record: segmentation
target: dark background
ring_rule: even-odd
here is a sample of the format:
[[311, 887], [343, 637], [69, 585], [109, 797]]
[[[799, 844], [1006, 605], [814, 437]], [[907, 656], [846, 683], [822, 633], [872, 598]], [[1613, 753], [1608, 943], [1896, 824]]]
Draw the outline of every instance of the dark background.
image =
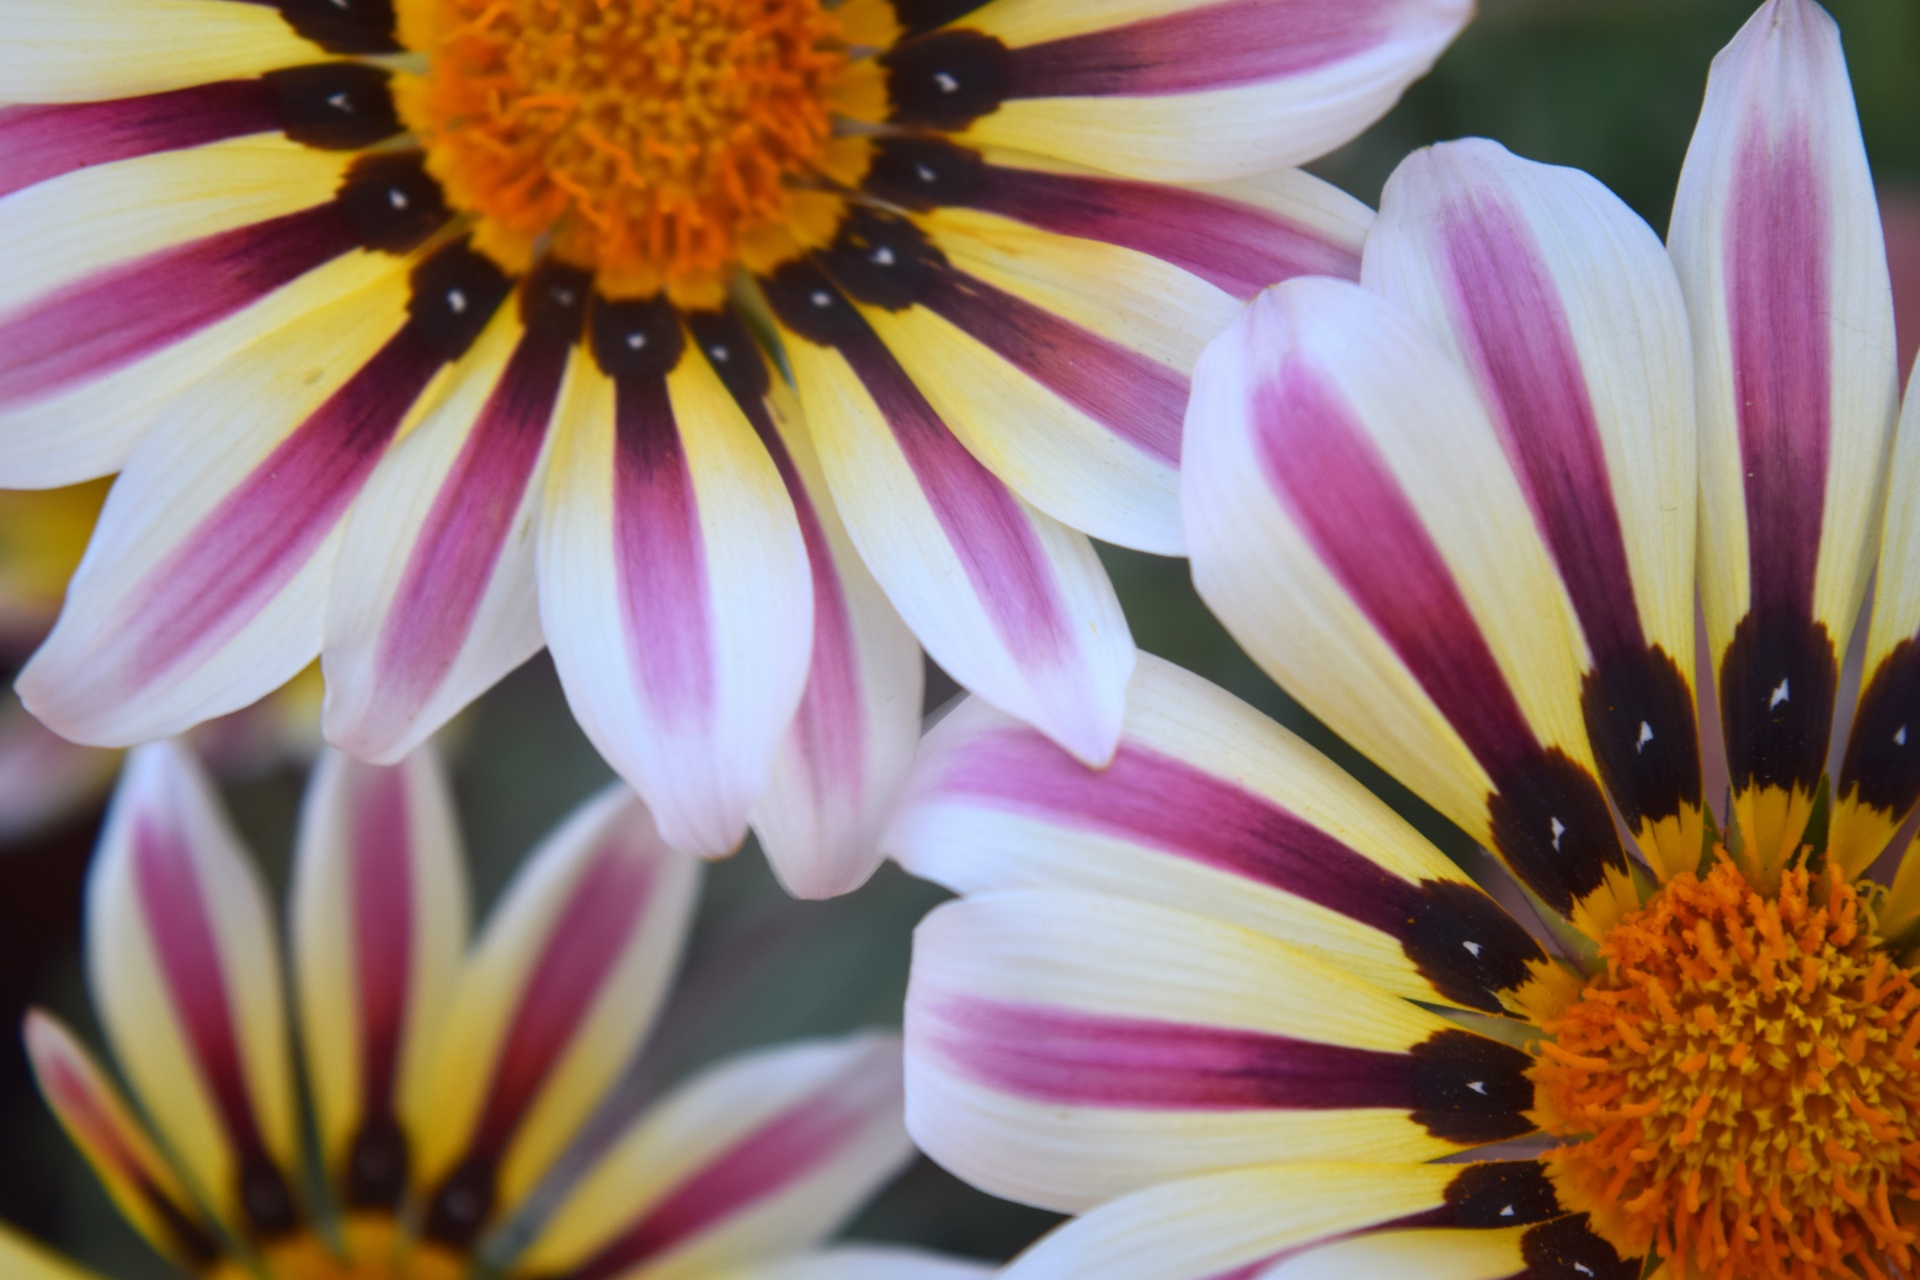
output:
[[[1375, 130], [1314, 169], [1371, 203], [1396, 161], [1414, 146], [1465, 135], [1491, 136], [1527, 157], [1589, 169], [1662, 230], [1711, 57], [1752, 11], [1749, 0], [1484, 0], [1481, 18]], [[784, 1038], [898, 1023], [912, 924], [943, 894], [888, 867], [856, 895], [822, 904], [787, 901], [752, 846], [712, 871], [676, 1005], [667, 1014], [643, 1078], [659, 1084], [722, 1054]], [[544, 656], [506, 681], [470, 712], [450, 753], [472, 856], [477, 906], [490, 902], [523, 854], [567, 809], [610, 775], [571, 722]], [[1881, 185], [1910, 360], [1920, 320], [1920, 0], [1831, 0], [1844, 31], [1869, 152]], [[13, 1037], [0, 1036], [0, 1216], [121, 1280], [168, 1274], [116, 1215], [35, 1096]], [[99, 1039], [86, 1009], [76, 949], [81, 884], [98, 812], [0, 854], [0, 1026], [15, 1026], [26, 1003], [43, 1003]], [[1419, 808], [1331, 739], [1242, 655], [1193, 597], [1184, 563], [1113, 551], [1107, 558], [1140, 646], [1196, 669], [1329, 747], [1412, 814]], [[853, 1232], [996, 1259], [1009, 1257], [1052, 1220], [969, 1190], [922, 1159], [854, 1223]], [[277, 887], [283, 885], [301, 776], [284, 771], [230, 790], [230, 803]], [[1466, 840], [1426, 814], [1425, 825], [1452, 852], [1469, 855]], [[954, 686], [935, 674], [929, 704], [950, 696]]]

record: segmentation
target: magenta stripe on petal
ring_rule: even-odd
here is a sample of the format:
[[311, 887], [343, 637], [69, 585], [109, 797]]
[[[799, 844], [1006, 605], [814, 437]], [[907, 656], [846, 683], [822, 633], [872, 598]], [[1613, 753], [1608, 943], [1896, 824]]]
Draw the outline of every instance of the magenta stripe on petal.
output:
[[1407, 930], [1412, 888], [1325, 833], [1249, 791], [1177, 759], [1124, 741], [1107, 770], [1089, 770], [1032, 730], [1017, 727], [979, 736], [942, 764], [936, 783], [938, 795], [959, 797], [1143, 845], [1285, 891], [1395, 936]]
[[501, 1046], [498, 1063], [471, 1149], [476, 1156], [497, 1157], [510, 1141], [523, 1114], [570, 1043], [643, 918], [653, 882], [653, 867], [624, 850], [615, 838], [606, 843], [573, 884], [533, 964]]
[[352, 935], [361, 1020], [361, 1073], [364, 1111], [385, 1115], [390, 1109], [411, 980], [414, 921], [410, 807], [404, 770], [394, 769], [349, 770], [350, 784], [354, 789], [349, 855], [351, 875]]
[[337, 524], [411, 407], [442, 363], [442, 354], [409, 326], [403, 328], [351, 379], [267, 456], [153, 573], [127, 624], [137, 647], [133, 678], [141, 684], [215, 648], [239, 632], [300, 569]]
[[1175, 94], [1225, 88], [1311, 72], [1363, 53], [1387, 39], [1403, 0], [1224, 0], [1218, 3], [1012, 50], [1010, 98]]
[[1178, 266], [1239, 298], [1248, 299], [1267, 286], [1300, 275], [1323, 275], [1358, 281], [1361, 262], [1355, 249], [1330, 242], [1322, 233], [1252, 206], [1191, 190], [1112, 178], [1053, 173], [986, 165], [978, 191], [967, 200], [974, 207], [1056, 233], [1137, 250]]
[[229, 992], [194, 858], [178, 831], [142, 815], [134, 824], [132, 847], [133, 872], [144, 918], [165, 985], [204, 1082], [210, 1091], [231, 1143], [244, 1155], [264, 1150], [246, 1085]]
[[1770, 146], [1763, 120], [1751, 124], [1735, 162], [1732, 195], [1724, 237], [1734, 381], [1745, 482], [1752, 600], [1756, 611], [1778, 606], [1803, 614], [1811, 612], [1827, 475], [1831, 408], [1830, 294], [1832, 209], [1818, 174], [1810, 131], [1804, 123], [1787, 130], [1777, 146]]
[[378, 660], [380, 699], [370, 711], [384, 723], [399, 725], [411, 720], [436, 692], [465, 645], [539, 457], [568, 360], [569, 344], [530, 331], [522, 338], [435, 499], [408, 558], [404, 577], [382, 628]]
[[843, 341], [840, 348], [885, 418], [972, 585], [1010, 651], [1023, 663], [1058, 663], [1071, 651], [1071, 637], [1049, 564], [1024, 511], [1009, 489], [958, 442], [882, 343], [866, 329]]
[[1493, 195], [1455, 203], [1443, 212], [1439, 227], [1452, 284], [1451, 312], [1482, 383], [1494, 392], [1494, 417], [1596, 656], [1643, 649], [1645, 644], [1595, 410], [1565, 311], [1534, 237], [1517, 212]]
[[0, 405], [23, 402], [78, 382], [108, 374], [227, 317], [301, 275], [356, 247], [355, 232], [337, 205], [330, 203], [218, 234], [114, 267], [59, 289], [0, 320]]
[[1335, 392], [1315, 371], [1296, 358], [1287, 360], [1276, 376], [1258, 387], [1253, 408], [1256, 453], [1270, 483], [1325, 562], [1486, 769], [1502, 778], [1537, 754], [1536, 740], [1442, 557], [1378, 453]]
[[1128, 443], [1173, 467], [1178, 465], [1188, 379], [1161, 364], [985, 282], [958, 272], [939, 272], [931, 289], [920, 301]]
[[77, 104], [0, 107], [0, 197], [75, 170], [154, 153], [193, 147], [254, 133], [280, 131], [282, 119], [277, 95], [264, 80], [252, 79], [213, 83], [136, 97]]
[[640, 686], [655, 713], [668, 722], [697, 720], [715, 697], [711, 642], [712, 626], [705, 547], [693, 481], [663, 376], [618, 378], [612, 487], [614, 546], [623, 618]]
[[567, 1280], [610, 1280], [643, 1262], [660, 1257], [720, 1223], [775, 1196], [838, 1156], [865, 1126], [871, 1110], [842, 1092], [807, 1098], [760, 1126], [691, 1174], [640, 1219], [567, 1276]]
[[973, 997], [941, 996], [923, 1006], [924, 1043], [974, 1082], [1036, 1102], [1078, 1107], [1182, 1110], [1415, 1108], [1414, 1059], [1409, 1055], [1317, 1043], [1275, 1034], [1038, 1007]]

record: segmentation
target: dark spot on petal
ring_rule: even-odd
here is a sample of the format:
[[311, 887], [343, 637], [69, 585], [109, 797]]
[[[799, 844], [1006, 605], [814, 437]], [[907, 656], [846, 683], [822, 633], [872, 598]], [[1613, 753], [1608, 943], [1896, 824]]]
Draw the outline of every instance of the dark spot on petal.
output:
[[976, 31], [956, 30], [911, 37], [879, 59], [886, 72], [893, 123], [945, 130], [962, 130], [976, 119], [997, 109], [1011, 86], [1011, 62], [1007, 47], [995, 38]]
[[1534, 1088], [1526, 1073], [1533, 1063], [1531, 1057], [1517, 1048], [1465, 1031], [1445, 1029], [1412, 1048], [1414, 1103], [1412, 1118], [1439, 1139], [1464, 1145], [1476, 1145], [1516, 1137], [1533, 1131], [1535, 1126], [1525, 1113], [1534, 1106]]
[[1741, 620], [1722, 661], [1719, 690], [1732, 785], [1736, 793], [1752, 787], [1778, 787], [1811, 793], [1817, 788], [1825, 766], [1837, 680], [1837, 663], [1833, 643], [1824, 625], [1791, 608], [1777, 607], [1754, 610]]
[[412, 327], [446, 360], [456, 360], [470, 348], [511, 290], [512, 281], [497, 265], [462, 241], [442, 247], [414, 268], [411, 278], [412, 294], [408, 304]]
[[845, 292], [859, 301], [895, 312], [911, 306], [928, 292], [946, 262], [916, 226], [902, 217], [860, 207], [849, 213], [833, 243], [818, 255], [820, 264]]
[[344, 61], [274, 70], [263, 77], [277, 96], [282, 125], [287, 136], [296, 142], [322, 149], [351, 150], [371, 146], [403, 131], [391, 95], [387, 71], [355, 62]]
[[522, 320], [529, 332], [550, 340], [570, 345], [582, 336], [591, 288], [591, 279], [588, 272], [548, 259], [537, 266], [522, 285], [520, 303]]
[[395, 17], [393, 0], [278, 0], [277, 6], [285, 19], [299, 35], [332, 53], [347, 54], [399, 53], [402, 49], [395, 36]]
[[390, 1114], [368, 1116], [355, 1135], [350, 1147], [345, 1175], [345, 1198], [351, 1208], [397, 1208], [403, 1200], [407, 1189], [410, 1166], [410, 1152], [406, 1137]]
[[696, 343], [734, 399], [753, 419], [770, 389], [770, 372], [756, 340], [736, 312], [730, 308], [722, 311], [695, 311], [682, 316]]
[[1468, 1165], [1445, 1190], [1448, 1209], [1446, 1225], [1464, 1228], [1494, 1228], [1519, 1226], [1560, 1217], [1566, 1213], [1542, 1165], [1537, 1160], [1499, 1161]]
[[1521, 880], [1552, 908], [1563, 914], [1602, 885], [1609, 866], [1624, 872], [1628, 865], [1606, 800], [1593, 776], [1555, 747], [1523, 758], [1494, 778], [1496, 793], [1488, 800], [1493, 843]]
[[1641, 1259], [1622, 1260], [1611, 1245], [1592, 1232], [1585, 1213], [1556, 1219], [1529, 1230], [1522, 1236], [1522, 1256], [1529, 1268], [1519, 1280], [1639, 1280], [1642, 1270]]
[[1605, 656], [1583, 682], [1582, 709], [1601, 775], [1629, 827], [1637, 830], [1643, 822], [1666, 819], [1702, 803], [1698, 725], [1693, 695], [1673, 658], [1657, 645], [1641, 649], [1622, 649]]
[[1407, 905], [1407, 924], [1397, 932], [1408, 958], [1439, 993], [1464, 1005], [1496, 1014], [1503, 1010], [1497, 993], [1518, 988], [1530, 978], [1529, 964], [1546, 959], [1538, 944], [1505, 910], [1479, 889], [1463, 883], [1427, 880], [1417, 886]]
[[799, 336], [821, 346], [838, 346], [871, 333], [864, 320], [840, 291], [812, 261], [797, 260], [783, 265], [761, 281], [768, 303], [782, 324]]
[[472, 1243], [491, 1217], [497, 1192], [497, 1160], [492, 1157], [469, 1156], [448, 1175], [429, 1199], [424, 1222], [424, 1234], [429, 1239], [454, 1248], [464, 1248]]
[[263, 1149], [256, 1147], [244, 1157], [238, 1176], [239, 1198], [243, 1212], [254, 1236], [265, 1238], [284, 1235], [299, 1226], [299, 1214], [289, 1186], [282, 1172]]
[[451, 216], [438, 183], [427, 174], [422, 153], [406, 153], [363, 156], [353, 163], [336, 198], [366, 248], [402, 255], [416, 248], [447, 223]]
[[1920, 800], [1920, 646], [1910, 639], [1896, 645], [1873, 672], [1862, 694], [1839, 775], [1840, 799], [1853, 799], [1893, 816], [1897, 822]]
[[985, 163], [977, 152], [937, 138], [900, 137], [881, 140], [875, 147], [863, 188], [879, 199], [916, 211], [943, 205], [965, 205], [970, 203], [984, 184]]
[[595, 297], [590, 322], [592, 348], [599, 366], [610, 377], [636, 377], [663, 378], [677, 366], [686, 342], [677, 313], [663, 295], [650, 298], [615, 301]]

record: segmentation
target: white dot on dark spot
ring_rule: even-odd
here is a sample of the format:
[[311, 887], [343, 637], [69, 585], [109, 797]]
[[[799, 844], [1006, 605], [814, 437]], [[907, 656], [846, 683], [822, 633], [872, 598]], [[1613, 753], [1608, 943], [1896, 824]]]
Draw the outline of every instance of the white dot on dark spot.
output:
[[389, 203], [395, 210], [403, 210], [407, 208], [410, 202], [404, 191], [396, 187], [389, 189]]
[[626, 337], [626, 345], [632, 350], [639, 350], [645, 347], [647, 340], [645, 332], [636, 331], [629, 333]]
[[1561, 839], [1566, 830], [1565, 825], [1554, 815], [1550, 820], [1550, 826], [1552, 838], [1552, 846], [1555, 850], [1559, 850], [1561, 845]]
[[933, 183], [937, 177], [936, 172], [930, 167], [924, 164], [916, 164], [915, 169], [916, 176], [924, 183]]
[[824, 290], [816, 290], [810, 296], [811, 303], [818, 308], [826, 308], [832, 304], [832, 296]]
[[553, 296], [555, 301], [562, 306], [571, 306], [575, 300], [575, 292], [570, 288], [561, 287], [555, 290]]
[[875, 264], [883, 266], [890, 266], [895, 264], [896, 258], [890, 247], [882, 245], [876, 248], [871, 255], [871, 259]]
[[446, 298], [449, 308], [456, 314], [463, 314], [469, 304], [464, 292], [457, 288], [447, 290]]
[[959, 86], [957, 79], [947, 72], [936, 72], [933, 77], [934, 82], [941, 92], [949, 94], [956, 92]]
[[1907, 737], [1907, 725], [1901, 725], [1893, 736], [1893, 740], [1897, 746], [1902, 746], [1906, 745]]
[[353, 110], [352, 102], [348, 94], [344, 91], [333, 94], [327, 98], [328, 105], [339, 111], [350, 114]]
[[1769, 706], [1770, 710], [1789, 700], [1789, 681], [1785, 677], [1770, 695]]
[[1472, 955], [1476, 957], [1480, 955], [1482, 950], [1481, 945], [1474, 941], [1468, 940], [1462, 943], [1463, 947]]
[[1643, 751], [1645, 745], [1654, 739], [1654, 734], [1648, 722], [1643, 720], [1640, 725], [1639, 732], [1636, 742], [1636, 753]]
[[1485, 1096], [1487, 1092], [1484, 1081], [1470, 1081], [1467, 1086], [1478, 1094]]
[[716, 363], [725, 363], [730, 357], [729, 349], [723, 345], [716, 345], [710, 349], [711, 358]]

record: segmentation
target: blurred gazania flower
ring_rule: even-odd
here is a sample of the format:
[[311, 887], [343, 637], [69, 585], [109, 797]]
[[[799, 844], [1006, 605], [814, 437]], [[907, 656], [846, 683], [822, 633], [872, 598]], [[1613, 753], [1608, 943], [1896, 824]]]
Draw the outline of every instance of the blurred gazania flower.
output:
[[[1143, 659], [1116, 763], [1094, 774], [987, 706], [968, 705], [931, 734], [890, 844], [909, 865], [973, 896], [936, 910], [919, 931], [907, 1022], [909, 1127], [932, 1155], [991, 1190], [1067, 1210], [1095, 1209], [1013, 1266], [1012, 1276], [1168, 1279], [1415, 1275], [1467, 1280], [1913, 1276], [1920, 1211], [1920, 858], [1909, 848], [1888, 885], [1865, 877], [1920, 796], [1920, 397], [1899, 430], [1886, 260], [1836, 27], [1811, 0], [1772, 0], [1717, 59], [1675, 207], [1670, 256], [1651, 230], [1594, 180], [1472, 140], [1416, 153], [1391, 178], [1364, 253], [1362, 283], [1299, 279], [1265, 293], [1202, 357], [1188, 420], [1185, 507], [1199, 589], [1244, 646], [1320, 719], [1500, 858], [1499, 905], [1394, 813], [1301, 742], [1197, 678]], [[1731, 796], [1725, 844], [1706, 811], [1696, 693], [1695, 552]], [[1832, 730], [1840, 666], [1878, 551], [1879, 577], [1851, 730]]]
[[[13, 670], [44, 639], [57, 617], [67, 582], [81, 558], [108, 488], [105, 480], [48, 490], [0, 490], [0, 669]], [[0, 847], [31, 839], [106, 800], [122, 753], [73, 743], [51, 732], [26, 711], [10, 688], [0, 695]], [[311, 664], [277, 690], [248, 707], [197, 726], [190, 736], [195, 749], [217, 774], [230, 780], [260, 775], [286, 764], [310, 762], [320, 746], [321, 681], [317, 665]]]
[[[700, 881], [700, 862], [663, 844], [638, 800], [618, 784], [583, 805], [530, 857], [470, 950], [459, 837], [444, 776], [425, 750], [387, 768], [329, 754], [318, 767], [302, 817], [289, 913], [291, 973], [301, 1070], [296, 1073], [272, 914], [258, 877], [193, 758], [171, 741], [131, 755], [88, 884], [87, 972], [94, 1003], [133, 1099], [66, 1029], [46, 1013], [29, 1014], [24, 1038], [44, 1095], [130, 1222], [186, 1272], [237, 1280], [441, 1280], [482, 1261], [504, 1276], [562, 1278], [874, 1276], [961, 1280], [976, 1268], [894, 1250], [813, 1250], [911, 1155], [901, 1121], [898, 1040], [874, 1034], [758, 1050], [708, 1068], [627, 1123], [595, 1112], [629, 1062], [666, 994]], [[564, 1160], [571, 1172], [556, 1192], [548, 1175]], [[305, 1151], [303, 1116], [310, 1116], [317, 1149]]]
[[918, 726], [918, 640], [954, 677], [1094, 763], [1114, 749], [1133, 646], [1087, 535], [1166, 554], [1182, 550], [1176, 465], [1187, 374], [1202, 345], [1260, 285], [1305, 271], [1353, 275], [1365, 209], [1287, 166], [1323, 153], [1375, 119], [1469, 19], [1472, 0], [1176, 0], [1090, 5], [1047, 0], [279, 0], [0, 0], [0, 95], [0, 157], [0, 239], [17, 263], [0, 288], [0, 485], [54, 485], [124, 467], [58, 628], [20, 680], [25, 702], [63, 735], [109, 745], [152, 739], [253, 700], [323, 654], [328, 739], [358, 757], [391, 762], [546, 643], [581, 724], [680, 849], [729, 852], [754, 821], [791, 888], [821, 895], [859, 884]]

